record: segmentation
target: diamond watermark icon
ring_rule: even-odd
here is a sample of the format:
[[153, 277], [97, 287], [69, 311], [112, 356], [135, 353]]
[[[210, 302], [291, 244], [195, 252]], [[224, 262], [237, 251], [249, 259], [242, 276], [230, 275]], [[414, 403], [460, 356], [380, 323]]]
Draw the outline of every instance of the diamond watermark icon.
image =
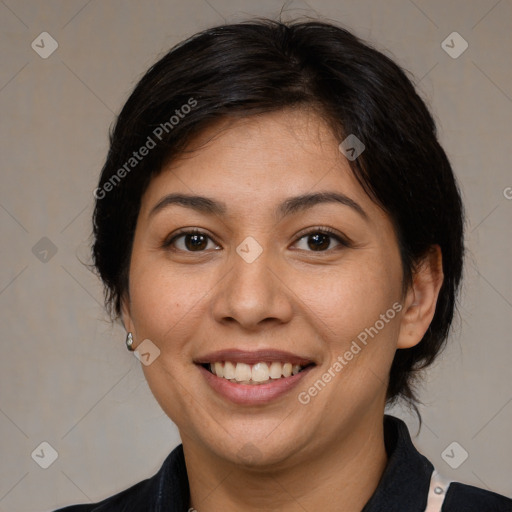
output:
[[465, 462], [469, 455], [467, 451], [458, 443], [455, 441], [448, 445], [444, 450], [441, 455], [442, 459], [453, 469], [457, 469], [459, 467]]
[[237, 457], [242, 463], [251, 464], [261, 459], [262, 454], [258, 448], [252, 443], [248, 442], [237, 452]]
[[46, 59], [51, 56], [58, 47], [57, 41], [47, 32], [42, 32], [32, 41], [31, 46], [32, 48], [41, 58]]
[[339, 145], [339, 150], [345, 155], [348, 160], [352, 161], [356, 160], [365, 149], [365, 145], [358, 137], [353, 134], [349, 134]]
[[46, 469], [58, 458], [58, 453], [47, 441], [42, 441], [31, 454], [32, 459], [38, 464], [41, 468]]
[[51, 240], [45, 236], [40, 239], [32, 248], [32, 253], [43, 263], [47, 263], [57, 252], [57, 248]]
[[261, 246], [253, 237], [249, 236], [244, 239], [241, 244], [237, 245], [236, 251], [247, 263], [251, 263], [256, 260], [263, 251], [263, 249]]
[[447, 37], [441, 44], [442, 49], [451, 57], [454, 59], [456, 59], [464, 53], [468, 47], [468, 43], [459, 33], [454, 31], [450, 34]]
[[156, 358], [160, 355], [160, 350], [150, 339], [146, 339], [139, 344], [134, 352], [135, 357], [140, 361], [146, 366], [148, 366], [154, 362]]

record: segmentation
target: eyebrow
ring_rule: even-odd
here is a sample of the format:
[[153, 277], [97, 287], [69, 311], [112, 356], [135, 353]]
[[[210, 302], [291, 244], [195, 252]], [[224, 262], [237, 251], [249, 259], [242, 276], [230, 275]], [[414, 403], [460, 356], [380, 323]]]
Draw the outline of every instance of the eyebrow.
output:
[[[277, 207], [276, 212], [277, 217], [280, 218], [302, 211], [309, 209], [318, 204], [325, 203], [337, 203], [349, 207], [355, 211], [366, 220], [368, 220], [368, 216], [362, 207], [356, 202], [344, 194], [333, 192], [320, 192], [316, 193], [306, 194], [288, 198]], [[173, 193], [163, 197], [151, 210], [149, 214], [150, 217], [169, 206], [174, 204], [193, 209], [204, 214], [224, 216], [228, 210], [226, 204], [203, 196], [191, 195], [179, 193]]]

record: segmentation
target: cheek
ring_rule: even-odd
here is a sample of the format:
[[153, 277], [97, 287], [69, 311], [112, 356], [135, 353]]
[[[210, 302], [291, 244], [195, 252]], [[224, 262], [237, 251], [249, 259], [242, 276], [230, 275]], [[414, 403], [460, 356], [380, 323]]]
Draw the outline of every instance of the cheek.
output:
[[336, 374], [336, 384], [330, 389], [341, 401], [352, 400], [364, 402], [363, 397], [380, 395], [387, 381], [391, 364], [395, 353], [400, 321], [399, 309], [401, 309], [401, 265], [395, 254], [369, 253], [365, 255], [356, 254], [340, 269], [315, 282], [302, 281], [303, 288], [301, 294], [315, 317], [317, 330], [329, 355], [323, 365], [323, 371]]
[[296, 288], [300, 285], [300, 296], [323, 322], [326, 326], [331, 327], [331, 336], [338, 336], [345, 341], [347, 337], [354, 337], [362, 330], [373, 325], [395, 302], [400, 300], [401, 292], [401, 271], [400, 266], [396, 264], [396, 260], [389, 259], [390, 265], [384, 265], [380, 257], [369, 255], [354, 254], [351, 258], [346, 260], [338, 269], [332, 269], [323, 276], [308, 278], [304, 276], [296, 281]]
[[205, 295], [205, 284], [191, 273], [183, 270], [179, 272], [160, 260], [156, 261], [150, 258], [140, 259], [134, 258], [130, 272], [130, 307], [138, 338], [149, 338], [159, 346], [171, 341], [175, 341], [166, 345], [166, 351], [172, 346], [178, 348], [180, 341], [186, 339], [196, 321], [195, 310], [199, 305], [198, 300]]
[[142, 365], [143, 372], [154, 397], [168, 416], [179, 426], [193, 424], [192, 416], [199, 415], [200, 411], [195, 410], [199, 403], [187, 384], [190, 380], [191, 372], [197, 371], [190, 361], [189, 342], [193, 339], [201, 320], [200, 310], [201, 304], [200, 298], [205, 294], [203, 281], [188, 274], [171, 269], [165, 262], [151, 260], [151, 258], [140, 259], [134, 258], [130, 272], [130, 304], [137, 340], [150, 339], [160, 350], [160, 354], [149, 366]]

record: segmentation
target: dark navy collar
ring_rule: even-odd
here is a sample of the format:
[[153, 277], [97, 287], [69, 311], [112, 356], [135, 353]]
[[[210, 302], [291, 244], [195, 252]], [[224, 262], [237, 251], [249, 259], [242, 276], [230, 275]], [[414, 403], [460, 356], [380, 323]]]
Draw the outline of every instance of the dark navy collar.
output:
[[388, 462], [377, 488], [361, 512], [424, 512], [426, 506], [432, 472], [434, 468], [431, 462], [417, 451], [413, 444], [407, 427], [404, 421], [389, 415], [384, 415], [384, 430], [385, 446], [388, 457]]
[[[383, 419], [385, 448], [388, 456], [388, 462], [375, 491], [361, 512], [424, 512], [427, 504], [430, 481], [434, 467], [426, 458], [417, 451], [412, 442], [406, 425], [402, 420], [386, 414]], [[183, 448], [180, 443], [167, 457], [157, 473], [125, 490], [98, 503], [69, 506], [54, 512], [189, 512], [190, 493]], [[496, 493], [456, 482], [452, 482], [448, 489], [442, 511], [445, 512], [512, 512], [512, 500]], [[342, 504], [339, 511], [344, 510]]]

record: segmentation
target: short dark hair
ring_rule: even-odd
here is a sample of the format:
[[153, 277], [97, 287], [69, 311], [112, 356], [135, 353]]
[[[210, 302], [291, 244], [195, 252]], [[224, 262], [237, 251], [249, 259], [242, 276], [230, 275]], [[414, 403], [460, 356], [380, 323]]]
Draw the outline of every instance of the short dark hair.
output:
[[[160, 172], [167, 161], [182, 154], [191, 139], [212, 123], [231, 117], [241, 117], [288, 108], [313, 107], [329, 125], [340, 142], [352, 133], [365, 144], [365, 150], [357, 159], [349, 162], [354, 174], [368, 195], [388, 213], [396, 230], [404, 273], [404, 289], [409, 285], [416, 265], [433, 245], [439, 245], [442, 251], [444, 278], [433, 319], [421, 342], [412, 348], [397, 350], [392, 364], [387, 394], [388, 404], [401, 397], [415, 408], [417, 371], [431, 364], [445, 344], [451, 326], [463, 264], [463, 208], [457, 184], [448, 159], [437, 138], [434, 120], [406, 74], [393, 60], [341, 27], [321, 21], [293, 21], [287, 23], [265, 19], [254, 19], [246, 22], [219, 26], [202, 31], [177, 45], [151, 67], [138, 83], [124, 106], [110, 135], [110, 149], [95, 193], [93, 262], [105, 286], [105, 300], [108, 311], [116, 318], [120, 315], [122, 298], [128, 292], [128, 275], [133, 239], [142, 196], [153, 176]], [[144, 147], [148, 148], [143, 159], [133, 153]]]

